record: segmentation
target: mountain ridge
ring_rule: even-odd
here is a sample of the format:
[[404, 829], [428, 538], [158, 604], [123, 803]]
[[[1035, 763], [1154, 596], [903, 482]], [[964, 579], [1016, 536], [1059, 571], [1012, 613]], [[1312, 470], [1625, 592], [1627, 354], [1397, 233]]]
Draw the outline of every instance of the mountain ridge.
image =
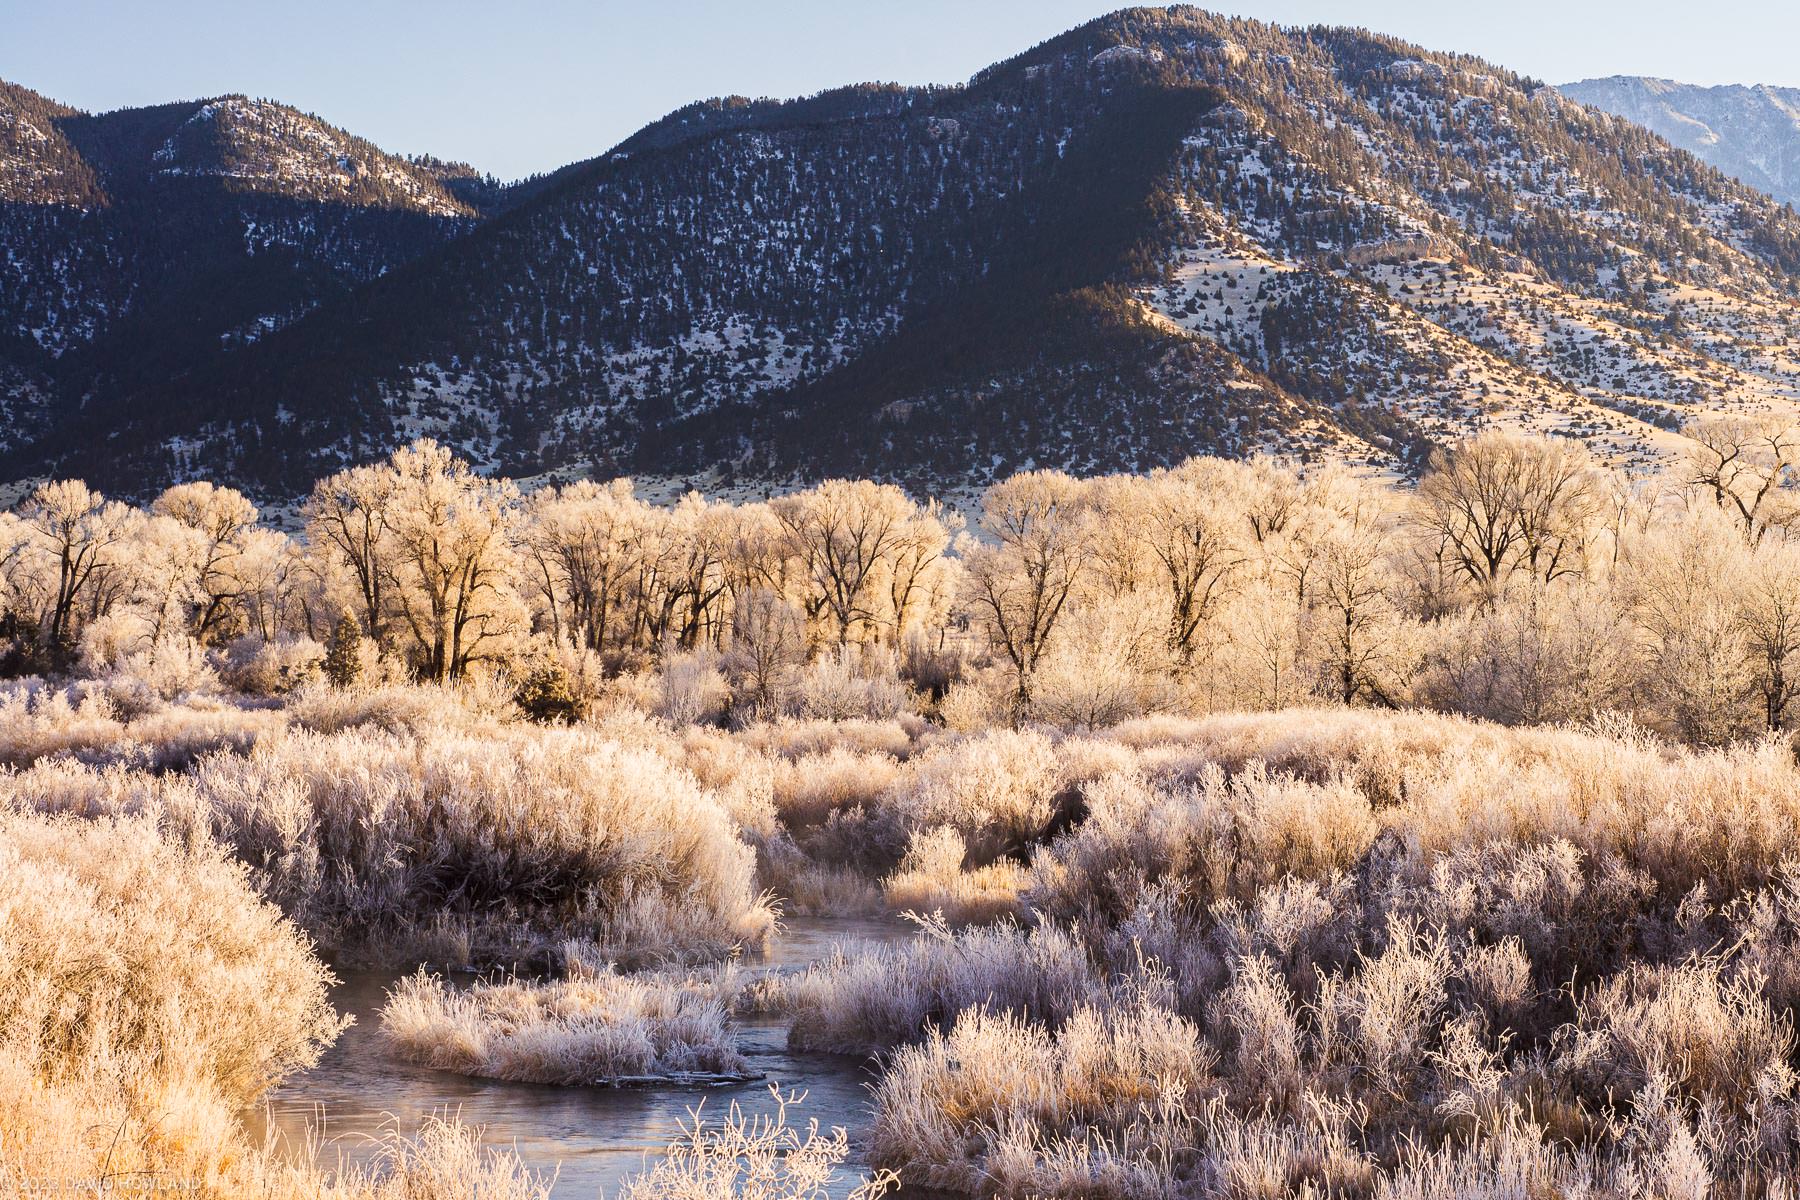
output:
[[1800, 88], [1760, 84], [1695, 85], [1656, 77], [1619, 75], [1581, 80], [1558, 86], [1563, 94], [1642, 125], [1743, 182], [1789, 204], [1800, 204]]
[[1201, 451], [1343, 459], [1377, 471], [1413, 470], [1434, 445], [1493, 423], [1579, 437], [1619, 464], [1647, 466], [1677, 449], [1682, 421], [1706, 411], [1793, 408], [1800, 393], [1794, 341], [1800, 230], [1793, 213], [1648, 133], [1494, 65], [1350, 28], [1288, 29], [1179, 8], [1119, 11], [1047, 40], [952, 87], [850, 86], [791, 101], [720, 99], [684, 106], [598, 156], [551, 173], [471, 219], [436, 242], [341, 288], [241, 346], [61, 397], [61, 420], [5, 461], [8, 474], [74, 470], [130, 492], [201, 473], [234, 479], [276, 496], [420, 433], [443, 438], [484, 467], [520, 475], [639, 472], [773, 485], [834, 472], [890, 477], [919, 489], [980, 482], [1018, 466], [1051, 465], [1089, 472], [1155, 465]]

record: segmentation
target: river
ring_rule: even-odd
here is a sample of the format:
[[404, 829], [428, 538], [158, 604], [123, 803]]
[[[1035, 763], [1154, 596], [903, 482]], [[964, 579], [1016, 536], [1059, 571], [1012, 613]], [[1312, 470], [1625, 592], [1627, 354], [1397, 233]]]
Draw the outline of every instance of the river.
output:
[[[380, 1012], [392, 972], [343, 972], [332, 1003], [357, 1019], [315, 1067], [292, 1078], [270, 1095], [249, 1125], [253, 1137], [274, 1136], [291, 1154], [311, 1145], [321, 1168], [370, 1164], [376, 1156], [381, 1133], [394, 1127], [410, 1134], [426, 1117], [452, 1115], [483, 1129], [485, 1143], [513, 1148], [528, 1168], [554, 1180], [555, 1200], [594, 1200], [614, 1194], [625, 1179], [645, 1169], [675, 1139], [697, 1105], [708, 1120], [717, 1120], [735, 1100], [749, 1113], [772, 1112], [771, 1084], [807, 1094], [797, 1112], [800, 1126], [815, 1118], [824, 1130], [843, 1125], [851, 1135], [851, 1155], [830, 1191], [834, 1198], [844, 1196], [867, 1170], [865, 1138], [869, 1122], [869, 1063], [857, 1057], [789, 1052], [784, 1018], [752, 1016], [738, 1021], [739, 1045], [763, 1081], [718, 1087], [569, 1088], [478, 1079], [397, 1062], [382, 1051], [377, 1034]], [[822, 957], [839, 943], [898, 940], [910, 934], [898, 921], [794, 918], [764, 954], [745, 961], [750, 970], [792, 970]]]

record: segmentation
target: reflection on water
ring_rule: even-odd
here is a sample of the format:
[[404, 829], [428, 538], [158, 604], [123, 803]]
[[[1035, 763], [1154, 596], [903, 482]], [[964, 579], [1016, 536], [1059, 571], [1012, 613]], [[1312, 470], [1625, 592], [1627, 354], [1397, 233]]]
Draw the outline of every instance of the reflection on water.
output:
[[[716, 1120], [734, 1099], [750, 1114], [773, 1111], [769, 1085], [806, 1092], [799, 1123], [816, 1118], [824, 1129], [840, 1124], [851, 1132], [851, 1157], [832, 1190], [834, 1197], [848, 1191], [867, 1169], [863, 1139], [869, 1119], [868, 1064], [846, 1056], [789, 1053], [784, 1019], [751, 1016], [740, 1023], [740, 1046], [754, 1069], [767, 1074], [764, 1081], [719, 1087], [582, 1088], [481, 1080], [396, 1062], [381, 1051], [376, 1038], [379, 1011], [392, 974], [348, 971], [332, 1002], [357, 1018], [317, 1067], [290, 1080], [266, 1100], [266, 1109], [249, 1122], [254, 1138], [272, 1132], [292, 1147], [317, 1137], [319, 1166], [367, 1164], [374, 1155], [376, 1139], [388, 1127], [413, 1132], [426, 1116], [452, 1114], [484, 1129], [486, 1143], [514, 1147], [528, 1167], [546, 1176], [556, 1171], [555, 1195], [561, 1200], [591, 1200], [614, 1193], [623, 1179], [640, 1171], [676, 1137], [695, 1105]], [[899, 922], [794, 918], [766, 955], [745, 964], [752, 970], [794, 968], [820, 958], [839, 942], [896, 940], [909, 932]]]

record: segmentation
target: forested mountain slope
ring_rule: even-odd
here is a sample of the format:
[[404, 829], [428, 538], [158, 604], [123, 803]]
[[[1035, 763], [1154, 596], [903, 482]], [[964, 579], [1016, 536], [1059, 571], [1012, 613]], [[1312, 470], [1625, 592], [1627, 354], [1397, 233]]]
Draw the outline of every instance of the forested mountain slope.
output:
[[1669, 452], [1687, 415], [1714, 409], [1792, 407], [1800, 377], [1800, 218], [1649, 132], [1494, 66], [1354, 29], [1285, 29], [1181, 8], [1125, 11], [1087, 24], [949, 89], [863, 85], [792, 102], [717, 100], [679, 110], [600, 157], [481, 200], [494, 218], [477, 226], [452, 179], [356, 210], [463, 235], [352, 277], [358, 285], [181, 374], [122, 371], [59, 401], [64, 423], [8, 465], [13, 476], [50, 468], [129, 490], [200, 474], [287, 495], [324, 471], [429, 432], [495, 470], [697, 475], [764, 485], [851, 471], [941, 488], [1036, 464], [1087, 471], [1156, 465], [1197, 452], [1287, 451], [1407, 470], [1433, 444], [1490, 424], [1580, 436], [1616, 463], [1647, 463]]
[[[291, 108], [237, 96], [89, 116], [12, 85], [0, 85], [0, 391], [9, 396], [0, 446], [20, 446], [84, 397], [138, 394], [151, 385], [181, 387], [194, 370], [472, 227], [495, 190], [467, 167], [428, 160], [408, 162]], [[78, 419], [74, 427], [91, 435], [92, 424]]]

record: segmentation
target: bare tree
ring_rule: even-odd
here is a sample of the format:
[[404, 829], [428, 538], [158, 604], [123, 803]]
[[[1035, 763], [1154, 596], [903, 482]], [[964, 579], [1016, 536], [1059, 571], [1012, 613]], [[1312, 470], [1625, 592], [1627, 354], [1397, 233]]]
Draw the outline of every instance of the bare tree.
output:
[[521, 541], [553, 640], [570, 642], [604, 654], [608, 646], [608, 635], [624, 602], [624, 594], [635, 576], [650, 522], [645, 505], [636, 499], [630, 480], [616, 480], [604, 485], [585, 480], [536, 493], [528, 504]]
[[389, 468], [396, 477], [387, 524], [392, 543], [391, 595], [398, 622], [411, 636], [416, 663], [421, 675], [440, 682], [460, 677], [470, 662], [484, 655], [489, 643], [520, 631], [523, 610], [512, 590], [516, 562], [510, 531], [518, 494], [511, 482], [484, 480], [446, 448], [424, 439], [393, 454]]
[[1545, 582], [1586, 569], [1586, 554], [1605, 507], [1603, 480], [1586, 449], [1565, 441], [1524, 437], [1494, 430], [1436, 454], [1418, 492], [1417, 522], [1440, 546], [1439, 554], [1475, 585], [1485, 604], [1491, 601], [1514, 571]]
[[990, 488], [983, 501], [982, 530], [992, 541], [971, 550], [965, 557], [970, 604], [1012, 666], [1016, 681], [1015, 696], [1020, 716], [1029, 709], [1033, 677], [1049, 645], [1062, 612], [1090, 564], [1094, 544], [1093, 521], [1083, 484], [1057, 471], [1034, 471], [1018, 474]]
[[1192, 667], [1200, 628], [1212, 619], [1231, 591], [1246, 554], [1235, 536], [1243, 522], [1238, 509], [1234, 471], [1219, 460], [1196, 458], [1172, 470], [1153, 473], [1149, 479], [1147, 500], [1137, 532], [1158, 564], [1168, 603], [1168, 645], [1181, 668]]
[[831, 618], [830, 634], [839, 646], [849, 641], [856, 627], [877, 627], [880, 597], [871, 585], [908, 538], [916, 538], [919, 518], [916, 505], [897, 487], [865, 481], [830, 480], [810, 490], [778, 498], [769, 505], [786, 532], [790, 548], [812, 590], [808, 609]]
[[386, 562], [394, 493], [400, 483], [396, 472], [387, 464], [353, 467], [318, 481], [305, 507], [308, 539], [312, 545], [335, 556], [339, 564], [349, 571], [355, 584], [364, 629], [379, 645], [385, 642]]
[[1800, 506], [1794, 501], [1794, 472], [1800, 461], [1800, 423], [1781, 415], [1743, 416], [1709, 416], [1689, 423], [1684, 431], [1690, 439], [1683, 478], [1688, 485], [1705, 490], [1723, 510], [1733, 514], [1748, 542], [1758, 543], [1771, 528], [1787, 528], [1800, 518]]
[[[93, 592], [120, 552], [132, 529], [135, 515], [128, 507], [109, 501], [79, 480], [41, 483], [21, 507], [19, 515], [53, 563], [53, 579], [46, 633], [52, 646], [64, 646], [73, 640], [79, 603], [85, 592]], [[90, 603], [90, 616], [104, 608], [104, 600]]]
[[1800, 547], [1782, 543], [1766, 546], [1749, 558], [1736, 589], [1739, 619], [1755, 666], [1766, 727], [1771, 732], [1783, 728], [1786, 712], [1800, 686]]
[[246, 539], [255, 527], [260, 513], [241, 492], [202, 481], [176, 485], [164, 491], [152, 505], [152, 512], [176, 522], [197, 534], [200, 553], [194, 582], [197, 604], [190, 630], [201, 643], [216, 635], [242, 593], [242, 582], [236, 567]]

